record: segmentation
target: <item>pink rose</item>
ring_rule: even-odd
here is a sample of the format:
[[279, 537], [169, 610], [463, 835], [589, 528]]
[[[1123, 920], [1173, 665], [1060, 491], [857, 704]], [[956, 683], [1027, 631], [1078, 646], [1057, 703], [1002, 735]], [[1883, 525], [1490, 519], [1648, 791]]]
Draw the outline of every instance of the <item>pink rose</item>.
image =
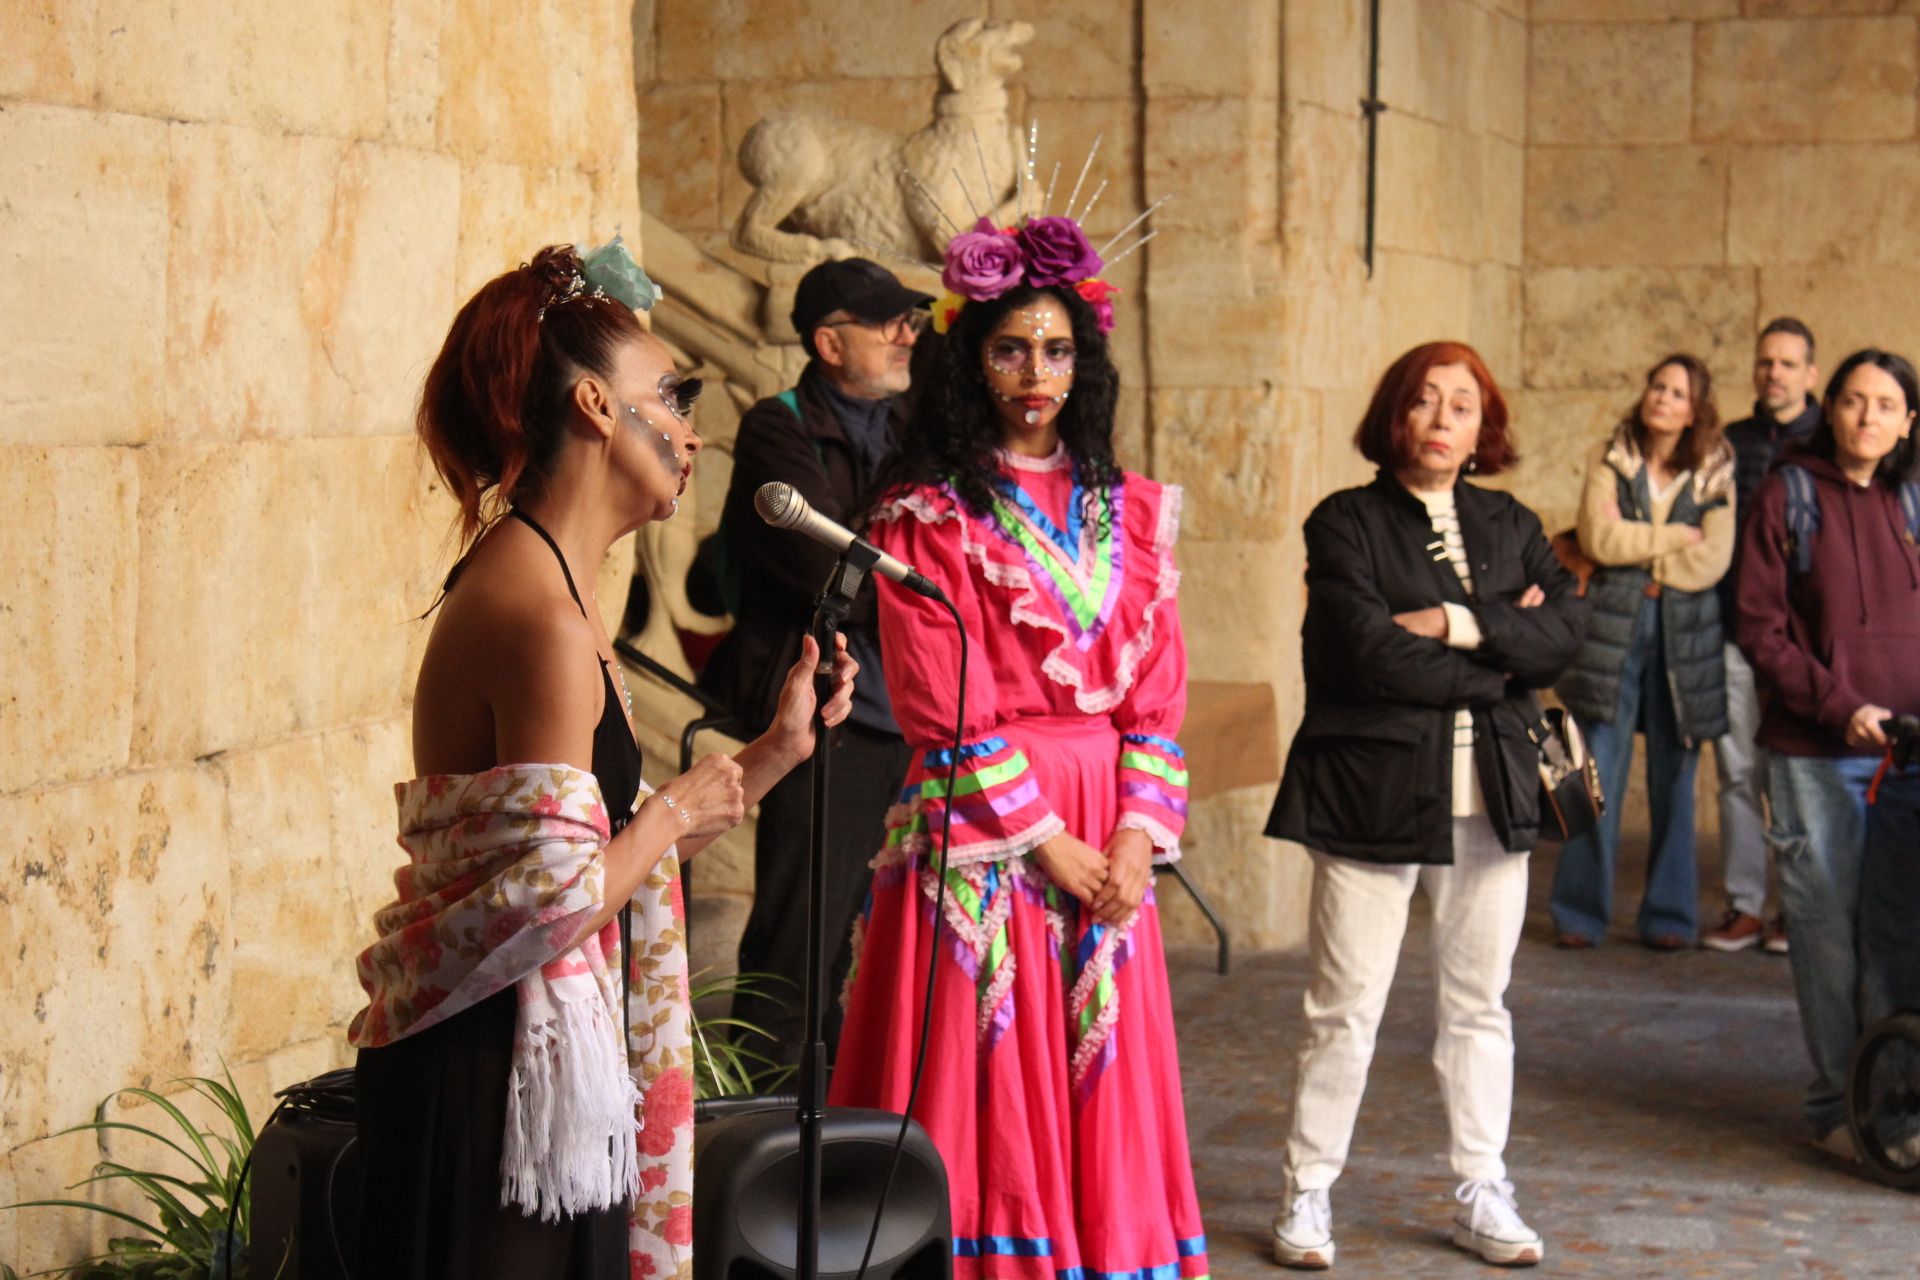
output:
[[1104, 262], [1090, 244], [1078, 223], [1063, 217], [1043, 217], [1030, 220], [1017, 234], [1027, 261], [1027, 281], [1037, 287], [1074, 284], [1098, 275]]
[[432, 972], [438, 968], [442, 960], [443, 950], [437, 939], [433, 920], [424, 920], [408, 926], [402, 930], [397, 941], [397, 958], [405, 971], [416, 976]]
[[668, 1245], [687, 1246], [692, 1245], [691, 1205], [680, 1205], [669, 1210], [661, 1229], [661, 1237]]
[[630, 1254], [630, 1280], [647, 1280], [656, 1273], [657, 1268], [654, 1260], [650, 1255], [638, 1250], [632, 1250]]
[[527, 923], [527, 913], [522, 910], [506, 910], [494, 914], [487, 922], [482, 932], [482, 943], [490, 953], [517, 935]]
[[647, 1156], [656, 1158], [665, 1156], [672, 1150], [680, 1129], [691, 1124], [693, 1113], [693, 1092], [690, 1077], [680, 1070], [667, 1070], [656, 1078], [646, 1090], [644, 1109], [644, 1127], [639, 1136], [640, 1149]]
[[985, 301], [999, 296], [1019, 283], [1025, 266], [1026, 255], [1020, 240], [995, 228], [983, 217], [972, 231], [957, 236], [947, 245], [942, 281], [952, 293], [973, 301]]

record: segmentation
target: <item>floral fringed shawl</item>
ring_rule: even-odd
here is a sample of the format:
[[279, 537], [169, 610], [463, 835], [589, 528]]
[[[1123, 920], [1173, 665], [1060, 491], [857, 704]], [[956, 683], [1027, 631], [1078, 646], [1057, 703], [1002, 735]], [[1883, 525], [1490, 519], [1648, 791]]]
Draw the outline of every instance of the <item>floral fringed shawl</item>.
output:
[[349, 1030], [354, 1045], [377, 1048], [437, 1024], [513, 984], [519, 991], [502, 1167], [502, 1203], [548, 1219], [634, 1199], [633, 1260], [636, 1275], [671, 1274], [691, 1265], [691, 1032], [677, 854], [669, 850], [634, 898], [633, 1009], [622, 1046], [619, 925], [616, 921], [569, 947], [602, 902], [608, 817], [592, 774], [565, 765], [515, 764], [472, 775], [437, 775], [398, 784], [399, 841], [411, 860], [395, 873], [396, 899], [375, 913], [376, 941], [359, 956], [357, 968], [370, 1002]]

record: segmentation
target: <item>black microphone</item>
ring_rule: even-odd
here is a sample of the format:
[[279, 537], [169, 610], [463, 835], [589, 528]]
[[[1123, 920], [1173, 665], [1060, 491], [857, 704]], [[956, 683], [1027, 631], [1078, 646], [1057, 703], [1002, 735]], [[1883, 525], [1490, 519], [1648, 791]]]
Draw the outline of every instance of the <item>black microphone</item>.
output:
[[777, 528], [792, 529], [838, 552], [843, 552], [856, 543], [873, 550], [877, 557], [872, 570], [927, 598], [943, 601], [947, 598], [930, 580], [910, 566], [874, 548], [845, 527], [813, 510], [810, 505], [790, 484], [774, 481], [761, 485], [755, 495], [754, 504], [757, 512], [767, 523]]

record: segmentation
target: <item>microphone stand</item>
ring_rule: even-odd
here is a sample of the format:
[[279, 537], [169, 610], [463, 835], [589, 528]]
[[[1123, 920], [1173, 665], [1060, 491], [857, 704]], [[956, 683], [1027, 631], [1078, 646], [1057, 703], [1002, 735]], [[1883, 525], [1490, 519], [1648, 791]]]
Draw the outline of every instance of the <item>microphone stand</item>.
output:
[[817, 1280], [819, 1273], [819, 1235], [822, 1174], [822, 1126], [824, 1121], [827, 1066], [824, 1035], [826, 970], [824, 923], [830, 752], [821, 710], [832, 694], [835, 639], [856, 596], [880, 554], [876, 548], [857, 538], [842, 553], [828, 582], [817, 598], [810, 630], [819, 645], [820, 659], [815, 674], [816, 709], [813, 724], [815, 743], [812, 759], [812, 795], [808, 871], [806, 951], [808, 958], [804, 998], [805, 1043], [800, 1058], [797, 1081], [800, 1158], [800, 1196], [796, 1267], [796, 1280]]

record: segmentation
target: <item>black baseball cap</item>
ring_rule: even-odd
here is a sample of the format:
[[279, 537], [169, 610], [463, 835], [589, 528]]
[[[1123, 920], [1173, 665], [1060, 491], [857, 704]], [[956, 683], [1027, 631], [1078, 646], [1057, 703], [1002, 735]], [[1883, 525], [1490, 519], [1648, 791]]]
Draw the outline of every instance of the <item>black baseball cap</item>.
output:
[[824, 261], [810, 269], [797, 284], [790, 319], [809, 355], [814, 355], [812, 332], [826, 316], [843, 310], [858, 320], [877, 323], [933, 302], [932, 296], [906, 287], [894, 274], [876, 262], [862, 258]]

